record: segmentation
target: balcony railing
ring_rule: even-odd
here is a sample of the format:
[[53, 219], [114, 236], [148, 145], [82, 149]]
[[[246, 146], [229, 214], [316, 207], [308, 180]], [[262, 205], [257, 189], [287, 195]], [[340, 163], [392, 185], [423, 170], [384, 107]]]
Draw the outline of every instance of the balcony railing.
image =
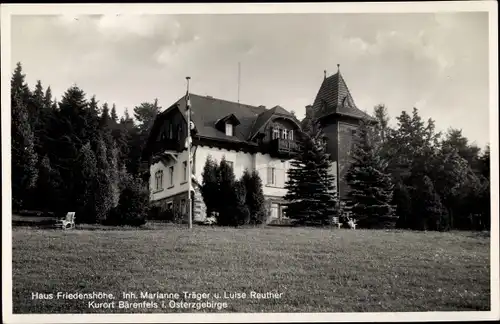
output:
[[277, 153], [281, 153], [290, 154], [295, 152], [297, 148], [297, 143], [293, 140], [277, 138], [277, 139], [272, 140], [271, 146], [273, 151]]

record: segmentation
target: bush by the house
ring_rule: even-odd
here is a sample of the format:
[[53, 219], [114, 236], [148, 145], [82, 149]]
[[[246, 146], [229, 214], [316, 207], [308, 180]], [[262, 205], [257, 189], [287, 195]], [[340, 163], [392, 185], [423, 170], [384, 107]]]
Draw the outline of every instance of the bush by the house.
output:
[[139, 226], [145, 224], [148, 210], [149, 197], [147, 191], [143, 187], [140, 179], [135, 179], [121, 192], [118, 205], [112, 212], [108, 222], [108, 224], [119, 225], [124, 225]]

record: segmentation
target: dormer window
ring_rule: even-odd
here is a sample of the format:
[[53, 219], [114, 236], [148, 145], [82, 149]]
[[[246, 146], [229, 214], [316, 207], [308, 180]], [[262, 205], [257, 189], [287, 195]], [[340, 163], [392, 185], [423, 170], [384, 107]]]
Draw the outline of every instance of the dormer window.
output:
[[230, 114], [216, 121], [215, 126], [218, 130], [225, 133], [225, 135], [230, 136], [234, 136], [234, 128], [240, 124], [240, 122], [236, 116], [234, 114]]
[[225, 126], [225, 134], [228, 136], [233, 136], [233, 125], [230, 123], [226, 123]]

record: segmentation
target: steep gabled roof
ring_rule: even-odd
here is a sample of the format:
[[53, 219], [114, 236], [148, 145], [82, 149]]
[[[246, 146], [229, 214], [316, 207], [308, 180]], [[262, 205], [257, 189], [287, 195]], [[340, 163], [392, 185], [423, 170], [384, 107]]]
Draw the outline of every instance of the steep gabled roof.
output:
[[279, 115], [287, 117], [295, 121], [298, 125], [300, 124], [293, 115], [281, 106], [278, 105], [274, 107], [259, 114], [252, 127], [248, 139], [250, 140], [270, 121], [273, 116]]
[[[256, 107], [206, 96], [202, 96], [194, 94], [190, 94], [190, 99], [192, 115], [192, 119], [196, 126], [199, 136], [209, 138], [238, 142], [246, 142], [253, 123], [257, 116], [266, 109], [262, 107]], [[224, 131], [219, 130], [215, 126], [218, 121], [225, 117], [233, 115], [239, 121], [239, 125], [235, 129], [233, 136], [227, 136]], [[182, 112], [185, 110], [185, 103], [184, 96], [177, 101]]]
[[339, 70], [337, 73], [327, 78], [325, 78], [318, 92], [313, 105], [313, 111], [319, 114], [320, 117], [334, 113], [348, 116], [360, 119], [366, 119], [373, 120], [373, 118], [361, 110], [357, 107], [343, 77]]

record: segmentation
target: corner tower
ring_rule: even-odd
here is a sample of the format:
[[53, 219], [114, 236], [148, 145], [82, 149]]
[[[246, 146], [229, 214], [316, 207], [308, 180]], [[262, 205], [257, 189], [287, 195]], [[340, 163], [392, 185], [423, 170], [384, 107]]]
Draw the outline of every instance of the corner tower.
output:
[[340, 71], [340, 65], [337, 64], [338, 72], [328, 77], [325, 72], [323, 81], [312, 106], [306, 106], [306, 115], [317, 118], [320, 122], [327, 139], [327, 150], [333, 163], [333, 172], [336, 177], [337, 190], [341, 199], [344, 199], [349, 189], [345, 179], [345, 175], [350, 165], [350, 156], [353, 142], [353, 138], [359, 126], [360, 120], [364, 120], [369, 123], [377, 123], [375, 119], [358, 108], [355, 103], [347, 85]]

